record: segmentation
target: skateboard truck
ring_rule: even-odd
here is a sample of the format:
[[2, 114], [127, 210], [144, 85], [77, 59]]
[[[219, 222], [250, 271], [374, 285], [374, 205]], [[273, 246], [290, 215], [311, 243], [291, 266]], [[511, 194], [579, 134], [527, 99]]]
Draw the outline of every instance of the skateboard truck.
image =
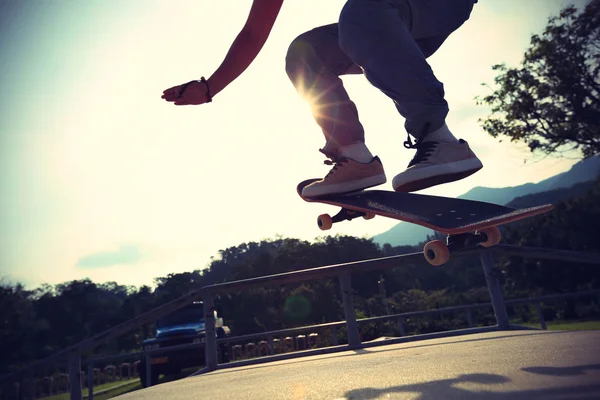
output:
[[[447, 235], [446, 243], [440, 240], [429, 241], [424, 247], [423, 252], [428, 263], [435, 266], [439, 266], [444, 264], [449, 261], [451, 253], [474, 248], [478, 246], [491, 247], [499, 243], [501, 239], [501, 231], [495, 226], [472, 232]], [[330, 230], [334, 222], [335, 223], [348, 220], [349, 221], [361, 217], [368, 220], [374, 218], [376, 214], [344, 208], [342, 207], [340, 211], [332, 217], [328, 214], [323, 214], [318, 217], [317, 221], [318, 225], [321, 230]]]
[[[446, 243], [440, 240], [434, 240], [427, 243], [423, 249], [423, 253], [428, 263], [434, 266], [440, 266], [448, 262], [450, 258], [450, 253], [476, 248], [477, 246], [490, 247], [494, 246], [501, 241], [501, 233], [497, 226], [493, 226], [473, 232], [447, 235]], [[321, 230], [329, 230], [334, 223], [361, 217], [365, 219], [370, 219], [374, 217], [375, 213], [369, 213], [342, 208], [337, 214], [332, 217], [326, 213], [319, 216], [317, 221], [318, 225]]]
[[318, 217], [317, 221], [318, 225], [321, 230], [328, 230], [332, 228], [333, 223], [341, 222], [346, 220], [349, 221], [356, 218], [362, 217], [367, 220], [371, 219], [375, 217], [375, 213], [370, 213], [342, 208], [337, 214], [332, 217], [328, 214], [323, 214]]
[[[486, 242], [491, 239], [492, 242], [496, 240], [495, 235], [501, 236], [500, 232], [492, 232], [492, 228], [482, 230], [471, 233], [464, 233], [451, 235], [447, 235], [446, 244], [450, 251], [453, 252], [474, 248], [481, 244]], [[493, 236], [492, 238], [489, 237]]]
[[439, 240], [430, 241], [424, 246], [423, 253], [428, 263], [434, 266], [439, 266], [445, 264], [449, 260], [451, 252], [456, 252], [465, 250], [479, 246], [486, 247], [493, 247], [501, 241], [501, 232], [497, 226], [493, 226], [473, 232], [450, 235], [447, 236], [446, 243]]

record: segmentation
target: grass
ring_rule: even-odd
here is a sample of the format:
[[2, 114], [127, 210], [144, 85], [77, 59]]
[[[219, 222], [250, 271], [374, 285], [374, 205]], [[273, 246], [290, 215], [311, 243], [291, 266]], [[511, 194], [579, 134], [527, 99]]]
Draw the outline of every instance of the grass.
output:
[[133, 382], [125, 386], [118, 387], [105, 393], [98, 395], [94, 395], [94, 400], [105, 400], [127, 393], [137, 390], [142, 389], [141, 383], [138, 378]]
[[[142, 387], [139, 378], [135, 378], [133, 379], [114, 382], [94, 386], [94, 400], [107, 400], [120, 395], [141, 389]], [[189, 368], [182, 371], [178, 374], [167, 377], [161, 375], [158, 383], [163, 383], [184, 378], [199, 370], [199, 368]], [[44, 400], [70, 400], [70, 393], [65, 393], [42, 398]], [[83, 398], [87, 398], [89, 389], [85, 388], [82, 391]], [[102, 395], [97, 393], [103, 391]]]
[[[136, 390], [141, 388], [141, 384], [138, 377], [133, 379], [114, 382], [112, 382], [100, 385], [94, 385], [94, 400], [105, 400], [130, 391]], [[45, 400], [70, 400], [70, 396], [69, 392], [42, 398]], [[84, 398], [88, 396], [88, 388], [83, 388], [82, 393]], [[107, 391], [101, 394], [95, 394], [101, 391]]]

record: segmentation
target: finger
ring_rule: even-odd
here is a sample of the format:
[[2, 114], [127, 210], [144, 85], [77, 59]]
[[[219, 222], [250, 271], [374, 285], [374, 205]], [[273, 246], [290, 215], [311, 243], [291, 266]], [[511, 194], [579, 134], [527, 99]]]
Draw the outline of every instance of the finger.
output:
[[164, 95], [160, 97], [165, 100], [168, 101], [174, 101], [180, 98], [179, 97], [178, 95]]
[[173, 101], [181, 98], [185, 91], [184, 89], [184, 85], [181, 85], [174, 88], [172, 88], [164, 92], [163, 96], [160, 97], [164, 98], [168, 101]]
[[171, 101], [185, 97], [186, 91], [185, 85], [180, 85], [178, 86], [170, 89], [164, 93], [161, 97], [169, 101]]
[[178, 85], [167, 89], [163, 91], [163, 94], [170, 94], [179, 93], [181, 88], [184, 85]]

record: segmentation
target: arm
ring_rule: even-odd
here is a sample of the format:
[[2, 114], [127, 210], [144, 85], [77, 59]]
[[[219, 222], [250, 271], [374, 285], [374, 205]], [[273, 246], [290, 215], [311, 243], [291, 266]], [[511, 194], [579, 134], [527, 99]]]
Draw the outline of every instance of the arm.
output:
[[[244, 72], [257, 56], [264, 45], [270, 33], [278, 15], [284, 0], [254, 0], [246, 23], [234, 41], [222, 63], [207, 81], [212, 97], [220, 92]], [[194, 104], [201, 104], [207, 101], [205, 84], [195, 81], [193, 85], [180, 85], [166, 90], [162, 97], [168, 101], [175, 101], [175, 105]]]
[[254, 60], [264, 45], [269, 35], [279, 13], [283, 0], [254, 0], [247, 21], [230, 48], [223, 62], [208, 80], [211, 91], [213, 95], [218, 93], [245, 71]]

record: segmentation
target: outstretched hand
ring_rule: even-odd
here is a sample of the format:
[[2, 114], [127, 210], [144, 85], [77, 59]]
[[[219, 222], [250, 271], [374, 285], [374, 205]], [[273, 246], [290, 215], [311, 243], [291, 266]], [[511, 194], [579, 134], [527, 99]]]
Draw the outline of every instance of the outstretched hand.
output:
[[170, 88], [165, 90], [161, 98], [169, 102], [172, 102], [176, 105], [198, 105], [210, 102], [210, 99], [207, 92], [207, 86], [203, 83], [199, 81], [193, 81]]

